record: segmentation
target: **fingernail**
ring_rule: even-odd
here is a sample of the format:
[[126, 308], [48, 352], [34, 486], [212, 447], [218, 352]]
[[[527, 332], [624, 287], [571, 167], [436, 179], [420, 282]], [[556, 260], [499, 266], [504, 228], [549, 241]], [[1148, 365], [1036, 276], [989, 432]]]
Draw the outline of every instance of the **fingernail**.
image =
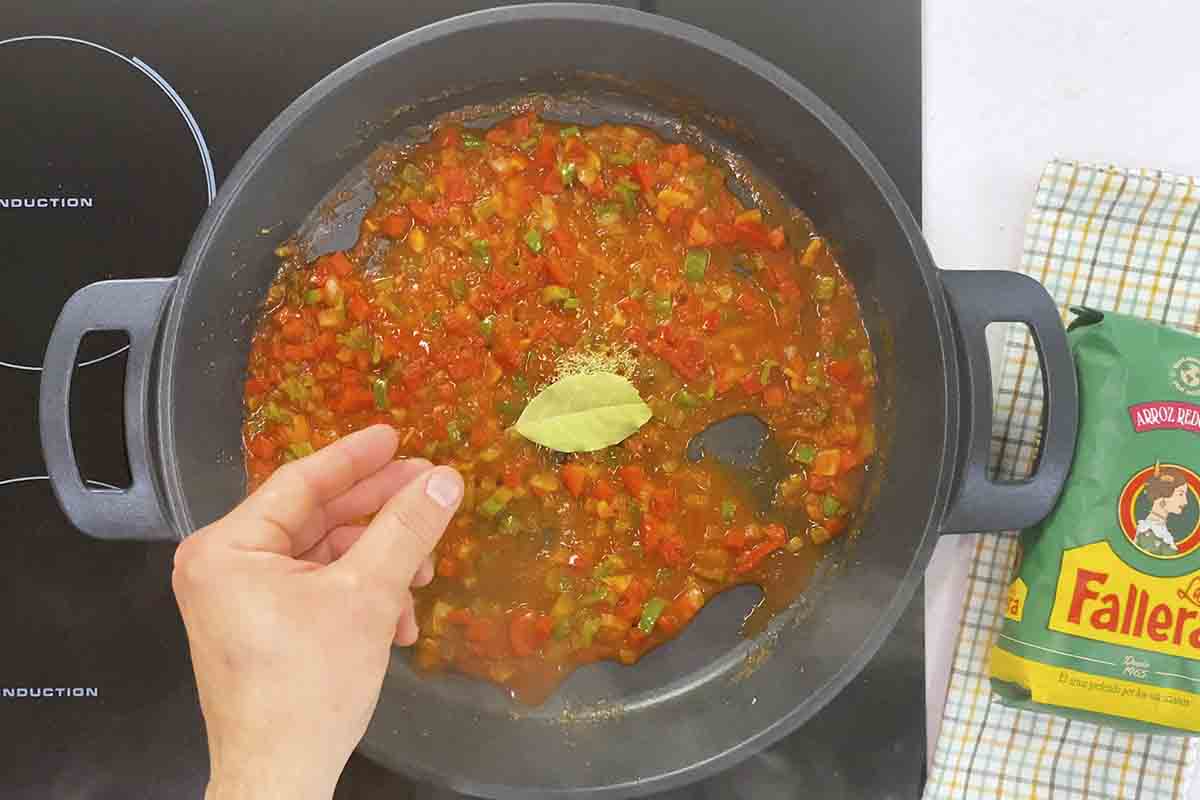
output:
[[443, 508], [449, 510], [456, 508], [463, 495], [463, 482], [457, 471], [447, 467], [438, 467], [432, 472], [427, 480], [425, 490], [427, 495]]

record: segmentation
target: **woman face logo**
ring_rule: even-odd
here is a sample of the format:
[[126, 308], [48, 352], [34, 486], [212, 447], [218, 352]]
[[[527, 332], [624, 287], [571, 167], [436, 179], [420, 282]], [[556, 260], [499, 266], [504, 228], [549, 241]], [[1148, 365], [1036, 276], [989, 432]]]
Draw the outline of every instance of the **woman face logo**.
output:
[[1144, 554], [1161, 559], [1179, 558], [1200, 545], [1200, 478], [1188, 468], [1172, 464], [1157, 464], [1140, 471], [1131, 478], [1123, 490], [1119, 501], [1118, 516], [1123, 533], [1130, 543]]

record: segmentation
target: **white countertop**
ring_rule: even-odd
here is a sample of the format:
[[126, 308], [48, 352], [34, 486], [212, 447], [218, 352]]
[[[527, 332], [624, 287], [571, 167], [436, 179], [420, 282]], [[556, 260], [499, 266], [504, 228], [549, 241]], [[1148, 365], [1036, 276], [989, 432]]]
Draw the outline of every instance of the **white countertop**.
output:
[[[924, 0], [924, 228], [935, 259], [942, 268], [1011, 267], [1019, 262], [1024, 224], [1042, 167], [1055, 156], [1200, 175], [1200, 3], [1164, 0], [1115, 3], [1108, 0], [1012, 0], [996, 3]], [[940, 723], [973, 537], [948, 537], [939, 543], [926, 576], [926, 687], [930, 757]]]

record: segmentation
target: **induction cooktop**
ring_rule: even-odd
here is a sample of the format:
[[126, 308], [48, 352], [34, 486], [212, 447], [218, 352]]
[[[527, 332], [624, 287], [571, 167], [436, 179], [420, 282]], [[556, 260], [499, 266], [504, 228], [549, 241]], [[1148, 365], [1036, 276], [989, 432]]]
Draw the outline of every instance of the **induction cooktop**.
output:
[[[207, 770], [206, 750], [185, 638], [170, 590], [171, 544], [95, 541], [74, 530], [58, 508], [45, 478], [36, 418], [40, 365], [57, 312], [73, 291], [94, 280], [173, 275], [195, 227], [240, 153], [279, 111], [325, 73], [368, 48], [427, 23], [493, 4], [428, 0], [346, 0], [298, 5], [276, 0], [137, 3], [45, 1], [5, 10], [0, 29], [0, 243], [5, 304], [0, 321], [0, 531], [6, 542], [0, 564], [0, 795], [15, 798], [84, 798], [201, 797]], [[791, 72], [841, 112], [881, 158], [913, 208], [920, 209], [920, 2], [855, 0], [784, 3], [708, 0], [647, 0], [623, 4], [683, 19], [740, 42]], [[872, 663], [835, 701], [799, 731], [727, 773], [658, 798], [912, 798], [920, 796], [924, 759], [923, 630], [919, 595]], [[118, 334], [94, 334], [80, 349], [72, 395], [72, 423], [82, 479], [99, 488], [128, 485], [120, 403], [125, 342]], [[417, 784], [355, 755], [339, 783], [338, 798], [454, 798], [448, 790]]]

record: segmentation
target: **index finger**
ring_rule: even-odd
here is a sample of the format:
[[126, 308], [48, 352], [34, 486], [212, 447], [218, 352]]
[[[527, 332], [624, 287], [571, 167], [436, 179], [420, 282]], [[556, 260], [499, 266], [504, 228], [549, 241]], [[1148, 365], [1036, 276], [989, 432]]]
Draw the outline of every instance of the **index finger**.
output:
[[263, 485], [232, 512], [231, 516], [247, 521], [254, 520], [267, 525], [237, 525], [225, 526], [241, 543], [291, 555], [294, 551], [292, 539], [310, 525], [319, 525], [325, 506], [362, 480], [377, 472], [391, 461], [398, 446], [398, 434], [388, 425], [375, 425], [349, 435], [306, 457], [285, 465], [274, 472]]

